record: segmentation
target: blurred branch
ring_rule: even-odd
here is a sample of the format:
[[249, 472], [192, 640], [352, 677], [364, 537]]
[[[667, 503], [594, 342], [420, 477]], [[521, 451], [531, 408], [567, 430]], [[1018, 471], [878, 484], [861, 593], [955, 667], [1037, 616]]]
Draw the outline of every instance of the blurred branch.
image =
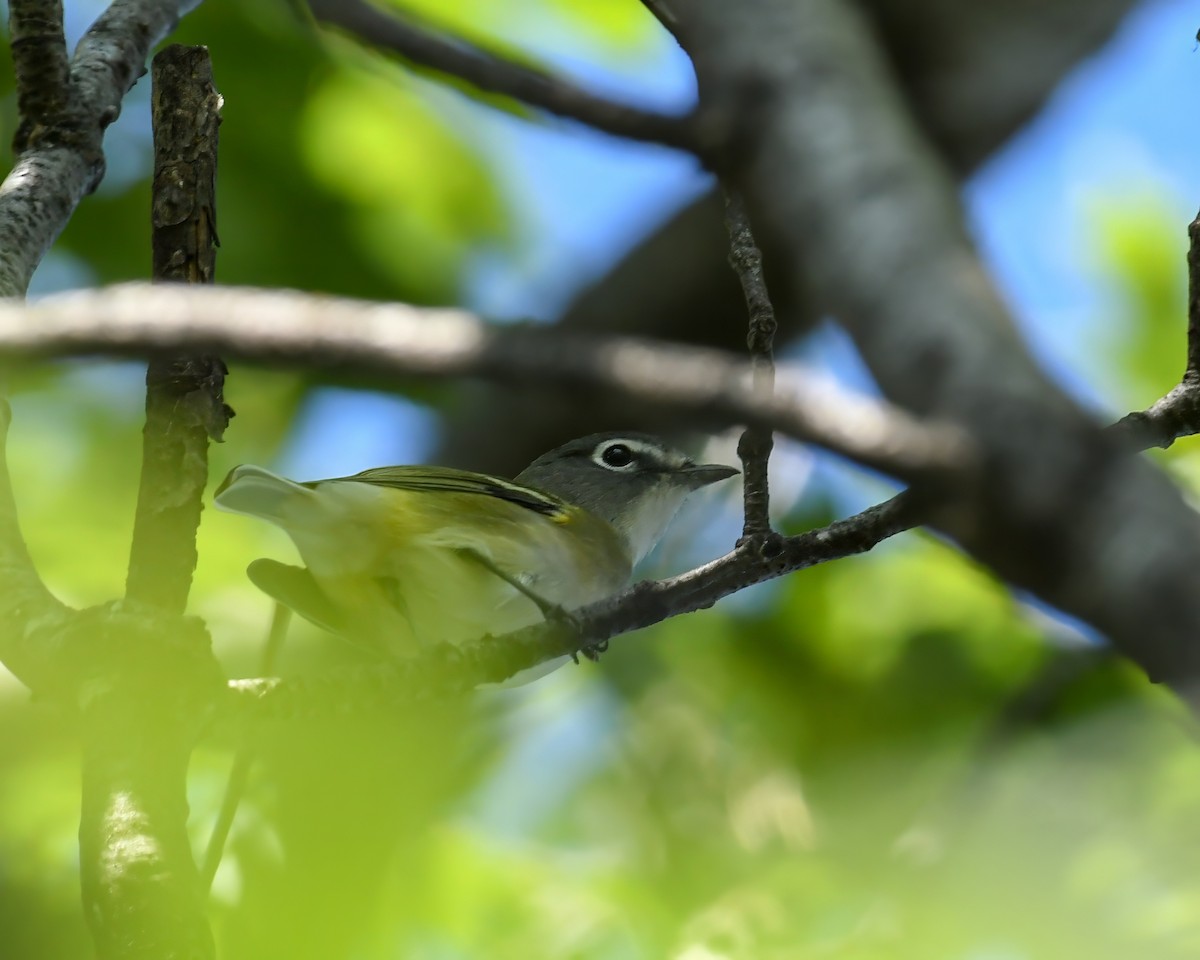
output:
[[642, 110], [598, 97], [545, 72], [501, 58], [462, 39], [449, 37], [415, 22], [410, 13], [386, 12], [360, 0], [310, 0], [309, 5], [318, 21], [345, 29], [362, 41], [396, 54], [404, 59], [459, 78], [482, 91], [505, 95], [534, 107], [626, 139], [651, 142], [701, 153], [701, 141], [695, 117], [681, 117]]
[[[238, 807], [247, 787], [257, 751], [257, 742], [252, 739], [241, 742], [230, 771], [220, 809], [206, 848], [200, 872], [202, 886], [205, 891], [210, 891], [232, 828]], [[276, 601], [273, 609], [272, 618], [259, 666], [259, 674], [265, 676], [273, 673], [291, 621], [291, 610]]]
[[301, 679], [255, 678], [229, 681], [224, 715], [231, 719], [279, 718], [379, 711], [393, 709], [398, 699], [431, 699], [464, 693], [482, 684], [500, 682], [524, 670], [569, 653], [602, 647], [609, 639], [677, 616], [709, 607], [722, 598], [743, 589], [814, 565], [870, 551], [876, 544], [919, 523], [921, 509], [911, 494], [904, 493], [857, 515], [796, 536], [779, 538], [768, 552], [746, 541], [727, 555], [677, 577], [639, 582], [624, 592], [571, 613], [579, 628], [576, 633], [560, 622], [547, 622], [498, 637], [488, 637], [456, 647], [440, 645], [411, 660], [389, 662], [375, 667]]
[[[213, 690], [222, 680], [202, 625], [182, 619], [196, 561], [195, 537], [207, 475], [208, 435], [219, 436], [228, 418], [222, 399], [224, 366], [217, 357], [154, 355], [148, 367], [142, 468], [125, 596], [135, 617], [145, 610], [141, 646], [152, 651], [147, 663], [125, 659], [136, 634], [127, 628], [112, 632], [116, 661], [101, 661], [102, 682], [88, 686], [80, 701], [84, 729], [80, 854], [84, 906], [100, 958], [212, 957], [216, 953], [204, 910], [205, 893], [193, 857], [187, 829], [187, 771], [192, 749], [211, 709]], [[215, 263], [215, 177], [220, 98], [214, 88], [207, 49], [173, 45], [154, 58], [152, 106], [155, 156], [152, 202], [153, 273], [157, 281], [211, 282]], [[99, 621], [98, 629], [113, 631], [113, 621]]]
[[[224, 363], [217, 357], [203, 354], [155, 355], [148, 364], [142, 468], [126, 586], [127, 599], [150, 603], [177, 614], [184, 612], [197, 558], [195, 540], [208, 471], [208, 438], [220, 440], [232, 411], [223, 402]], [[153, 125], [155, 154], [152, 201], [153, 274], [157, 280], [196, 283], [212, 283], [216, 257], [215, 184], [219, 116], [222, 100], [213, 85], [211, 61], [205, 48], [171, 45], [153, 59]]]
[[1025, 349], [964, 231], [957, 191], [901, 101], [887, 61], [858, 5], [842, 0], [670, 0], [680, 37], [696, 68], [704, 109], [753, 120], [742, 125], [728, 151], [739, 159], [727, 176], [745, 199], [763, 249], [806, 278], [816, 308], [844, 323], [885, 395], [908, 410], [957, 423], [981, 448], [980, 484], [962, 487], [930, 520], [1003, 577], [1099, 628], [1152, 678], [1183, 688], [1200, 675], [1200, 601], [1192, 572], [1200, 567], [1200, 519], [1163, 475], [1104, 432], [1044, 375]]
[[1200, 432], [1200, 214], [1189, 225], [1187, 324], [1187, 355], [1186, 368], [1179, 384], [1144, 411], [1130, 413], [1109, 429], [1139, 450], [1153, 446], [1169, 448], [1177, 439]]
[[[754, 239], [743, 202], [736, 192], [725, 190], [726, 224], [730, 239], [729, 261], [743, 289], [749, 321], [746, 341], [751, 360], [751, 388], [757, 395], [768, 398], [773, 394], [775, 382], [773, 347], [777, 324], [763, 273], [761, 254]], [[743, 539], [766, 537], [771, 531], [769, 511], [769, 460], [773, 445], [771, 429], [764, 427], [749, 427], [740, 435], [738, 453], [743, 465], [744, 511]]]
[[17, 95], [19, 126], [14, 136], [13, 153], [19, 155], [47, 129], [60, 121], [69, 99], [69, 65], [63, 29], [63, 10], [61, 0], [9, 0], [9, 31]]
[[[123, 96], [143, 72], [149, 52], [199, 0], [116, 0], [84, 36], [70, 62], [68, 95], [64, 104], [56, 93], [41, 101], [27, 89], [23, 105], [37, 110], [37, 116], [22, 116], [16, 146], [17, 162], [0, 187], [0, 296], [23, 296], [34, 271], [82, 198], [96, 188], [104, 173], [103, 131], [118, 117]], [[42, 66], [58, 85], [62, 60], [52, 29], [19, 19], [24, 14], [47, 9], [27, 0], [12, 7], [19, 33], [40, 37], [19, 63], [27, 84], [43, 76], [40, 65], [33, 75], [32, 57], [44, 54], [50, 61]]]
[[971, 471], [970, 445], [959, 432], [920, 422], [891, 406], [793, 377], [770, 398], [750, 390], [751, 365], [720, 351], [667, 345], [633, 338], [574, 338], [541, 326], [492, 326], [465, 311], [362, 302], [286, 291], [128, 284], [100, 290], [55, 295], [30, 306], [0, 305], [0, 352], [32, 354], [97, 353], [133, 355], [166, 349], [205, 348], [249, 360], [298, 364], [313, 368], [350, 366], [361, 372], [387, 376], [475, 377], [614, 394], [696, 415], [719, 416], [730, 421], [772, 427], [799, 440], [815, 443], [869, 466], [909, 480]]
[[207, 633], [197, 619], [165, 619], [105, 608], [80, 614], [86, 623], [78, 630], [77, 641], [102, 647], [95, 657], [96, 676], [78, 696], [83, 737], [80, 830], [80, 864], [84, 910], [100, 960], [156, 960], [163, 957], [212, 958], [215, 953], [187, 830], [187, 770], [192, 748], [207, 721], [224, 677], [211, 653]]
[[54, 661], [40, 643], [40, 631], [31, 627], [53, 626], [66, 619], [70, 611], [52, 596], [40, 578], [29, 555], [19, 524], [6, 457], [7, 437], [11, 419], [11, 409], [6, 399], [0, 395], [0, 582], [4, 585], [0, 593], [0, 662], [24, 683], [33, 686], [53, 673]]

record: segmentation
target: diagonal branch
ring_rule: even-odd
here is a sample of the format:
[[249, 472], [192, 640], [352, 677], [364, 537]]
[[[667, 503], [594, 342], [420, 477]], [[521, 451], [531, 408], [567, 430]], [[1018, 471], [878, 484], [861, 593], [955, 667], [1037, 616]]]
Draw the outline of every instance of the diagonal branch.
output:
[[798, 440], [815, 443], [858, 462], [910, 481], [971, 470], [970, 445], [958, 431], [919, 421], [891, 406], [798, 378], [789, 378], [772, 397], [763, 397], [750, 388], [751, 364], [723, 352], [621, 337], [593, 338], [563, 336], [552, 328], [533, 326], [492, 326], [465, 311], [362, 302], [286, 291], [128, 284], [95, 291], [55, 295], [30, 306], [0, 305], [0, 352], [32, 354], [97, 353], [136, 355], [161, 349], [208, 348], [227, 356], [266, 362], [286, 362], [327, 369], [345, 367], [384, 376], [474, 377], [613, 394], [708, 419], [772, 427]]
[[859, 514], [823, 528], [778, 540], [779, 550], [767, 556], [746, 542], [729, 554], [689, 572], [663, 580], [639, 582], [622, 593], [572, 612], [579, 629], [574, 635], [562, 622], [547, 622], [498, 637], [489, 637], [457, 647], [438, 646], [413, 659], [313, 678], [284, 680], [273, 677], [230, 680], [224, 714], [234, 719], [328, 715], [393, 709], [398, 699], [435, 699], [464, 693], [482, 684], [501, 682], [518, 673], [554, 659], [600, 645], [612, 638], [680, 615], [709, 607], [722, 598], [753, 585], [825, 562], [867, 552], [880, 542], [920, 523], [921, 507], [910, 493], [904, 493]]
[[657, 143], [694, 152], [703, 151], [695, 118], [657, 113], [619, 104], [587, 92], [545, 72], [501, 58], [458, 38], [451, 38], [415, 22], [413, 16], [385, 12], [361, 0], [310, 0], [309, 6], [319, 21], [342, 28], [365, 42], [395, 54], [408, 61], [459, 78], [482, 91], [505, 95], [534, 107], [623, 138]]
[[[104, 172], [103, 131], [118, 117], [123, 96], [143, 72], [150, 49], [170, 31], [183, 14], [198, 4], [199, 0], [116, 0], [82, 39], [70, 63], [69, 98], [55, 118], [38, 127], [0, 188], [0, 296], [23, 296], [32, 274], [82, 198], [94, 190]], [[54, 51], [53, 41], [41, 49]]]
[[34, 627], [56, 623], [66, 618], [69, 612], [44, 586], [29, 555], [19, 524], [6, 457], [6, 441], [11, 418], [11, 409], [6, 399], [0, 395], [0, 583], [4, 584], [0, 592], [0, 661], [26, 685], [36, 686], [53, 672], [53, 662], [39, 646], [39, 633]]

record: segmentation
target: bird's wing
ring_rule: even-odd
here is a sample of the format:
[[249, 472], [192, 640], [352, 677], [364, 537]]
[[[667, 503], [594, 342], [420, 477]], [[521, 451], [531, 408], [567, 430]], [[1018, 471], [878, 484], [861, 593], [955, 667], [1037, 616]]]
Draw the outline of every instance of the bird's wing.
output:
[[419, 466], [397, 466], [370, 469], [354, 475], [327, 482], [351, 481], [417, 492], [444, 492], [479, 495], [501, 499], [537, 513], [557, 522], [565, 522], [571, 518], [574, 509], [565, 501], [536, 489], [488, 475], [448, 468]]
[[321, 628], [336, 634], [344, 633], [344, 618], [324, 593], [308, 569], [289, 565], [265, 558], [253, 561], [247, 568], [247, 574], [252, 583], [269, 596]]

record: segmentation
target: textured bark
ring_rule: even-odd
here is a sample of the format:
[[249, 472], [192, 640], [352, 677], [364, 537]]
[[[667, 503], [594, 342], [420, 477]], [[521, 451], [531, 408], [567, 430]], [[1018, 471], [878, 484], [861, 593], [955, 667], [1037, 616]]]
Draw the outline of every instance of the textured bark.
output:
[[[222, 679], [200, 624], [182, 618], [196, 561], [195, 538], [206, 480], [209, 432], [219, 434], [227, 419], [221, 397], [224, 367], [216, 357], [155, 355], [148, 368], [142, 472], [128, 574], [126, 606], [145, 622], [129, 617], [99, 621], [98, 631], [112, 633], [115, 655], [81, 697], [84, 733], [80, 852], [84, 906], [101, 960], [171, 958], [202, 960], [215, 954], [205, 911], [206, 891], [193, 860], [187, 829], [187, 773], [191, 752]], [[215, 264], [215, 185], [217, 134], [221, 99], [214, 89], [207, 49], [171, 46], [158, 55], [153, 63], [154, 185], [152, 204], [154, 274], [159, 281], [211, 282]], [[139, 638], [146, 651], [136, 656]]]
[[[20, 128], [17, 160], [0, 191], [0, 296], [23, 296], [34, 271], [82, 198], [95, 189], [104, 173], [103, 131], [119, 116], [122, 98], [142, 73], [149, 50], [173, 28], [180, 16], [198, 4], [199, 0], [117, 0], [83, 37], [70, 63], [70, 94], [65, 105], [51, 117], [42, 114]], [[14, 5], [9, 14], [18, 15], [21, 5]]]
[[[159, 355], [148, 363], [142, 470], [127, 581], [127, 597], [176, 613], [184, 611], [197, 558], [195, 540], [208, 473], [208, 438], [221, 439], [231, 412], [223, 401], [224, 363], [217, 357], [203, 354]], [[156, 55], [153, 65], [153, 111], [155, 155], [152, 201], [153, 274], [157, 280], [191, 283], [213, 282], [217, 239], [215, 228], [215, 184], [220, 98], [214, 87], [207, 49], [174, 45]]]
[[61, 120], [69, 101], [69, 66], [63, 30], [63, 12], [60, 0], [10, 0], [10, 41], [17, 92], [17, 105], [20, 122], [14, 138], [13, 151], [18, 155]]

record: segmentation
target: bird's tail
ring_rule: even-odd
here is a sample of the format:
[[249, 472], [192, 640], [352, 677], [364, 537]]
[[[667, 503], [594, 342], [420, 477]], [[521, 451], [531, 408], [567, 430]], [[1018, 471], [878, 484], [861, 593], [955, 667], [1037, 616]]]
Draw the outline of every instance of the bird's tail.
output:
[[247, 464], [235, 467], [218, 488], [214, 496], [214, 502], [217, 507], [228, 512], [253, 516], [280, 524], [285, 522], [289, 505], [298, 497], [310, 497], [314, 494], [310, 488], [272, 473], [261, 467]]

